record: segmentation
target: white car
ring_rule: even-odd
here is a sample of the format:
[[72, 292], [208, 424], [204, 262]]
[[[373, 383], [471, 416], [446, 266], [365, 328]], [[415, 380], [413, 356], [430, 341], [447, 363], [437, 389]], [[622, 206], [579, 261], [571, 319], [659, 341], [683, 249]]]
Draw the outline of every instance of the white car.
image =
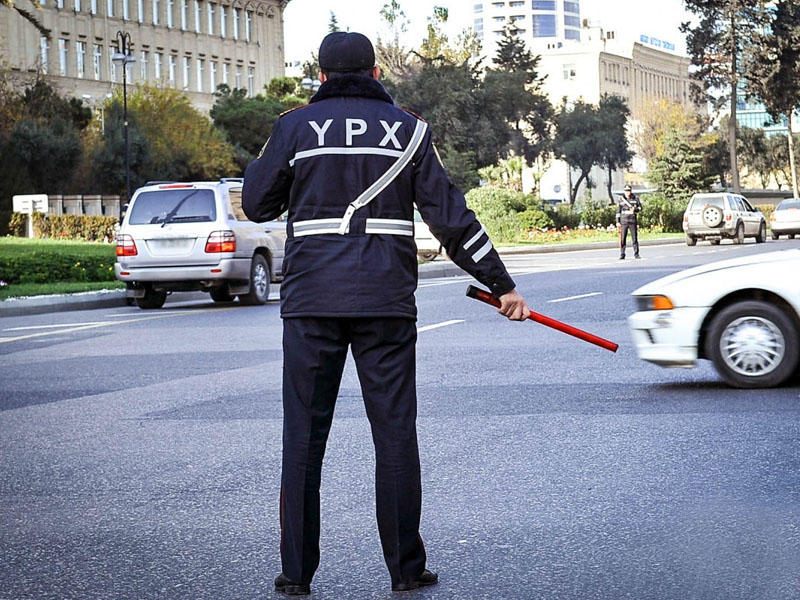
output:
[[433, 236], [428, 227], [424, 222], [418, 210], [414, 208], [414, 236], [417, 249], [418, 257], [425, 261], [431, 261], [441, 254], [442, 248], [441, 243]]
[[771, 237], [775, 240], [779, 239], [780, 235], [786, 235], [792, 240], [800, 231], [800, 199], [794, 198], [789, 198], [780, 202], [771, 215], [770, 220]]
[[754, 207], [741, 195], [726, 193], [694, 194], [686, 208], [683, 219], [683, 229], [685, 233], [687, 246], [695, 246], [698, 240], [709, 240], [711, 244], [719, 244], [723, 238], [732, 239], [735, 244], [743, 244], [746, 237], [754, 237], [758, 244], [766, 241], [767, 224], [763, 213]]
[[745, 388], [770, 387], [783, 383], [797, 371], [800, 348], [800, 249], [792, 249], [716, 262], [682, 271], [646, 284], [633, 292], [639, 311], [629, 316], [628, 322], [639, 358], [664, 367], [694, 367], [699, 359], [710, 359], [723, 379], [732, 386]]

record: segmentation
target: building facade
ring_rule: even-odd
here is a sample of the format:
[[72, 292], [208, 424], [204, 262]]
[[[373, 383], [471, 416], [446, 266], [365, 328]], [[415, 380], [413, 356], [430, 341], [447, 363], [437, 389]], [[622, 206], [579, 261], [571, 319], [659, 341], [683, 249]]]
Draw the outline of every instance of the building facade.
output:
[[111, 60], [117, 49], [117, 31], [130, 34], [132, 54], [137, 61], [126, 65], [126, 79], [128, 84], [147, 83], [172, 87], [186, 92], [195, 107], [207, 113], [213, 104], [217, 85], [224, 83], [233, 88], [245, 89], [251, 95], [257, 94], [270, 79], [284, 74], [283, 29], [283, 11], [289, 0], [42, 0], [40, 10], [27, 0], [17, 0], [17, 10], [0, 7], [0, 59], [11, 72], [22, 74], [40, 71], [64, 94], [85, 99], [89, 105], [99, 106], [114, 87], [122, 83], [122, 67]]

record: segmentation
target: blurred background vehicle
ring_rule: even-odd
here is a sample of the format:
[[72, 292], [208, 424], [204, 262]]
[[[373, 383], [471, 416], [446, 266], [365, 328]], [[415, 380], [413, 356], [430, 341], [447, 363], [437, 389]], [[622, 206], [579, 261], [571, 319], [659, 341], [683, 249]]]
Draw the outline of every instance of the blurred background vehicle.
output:
[[800, 344], [800, 249], [790, 249], [711, 263], [679, 272], [646, 284], [632, 293], [639, 311], [629, 316], [628, 322], [639, 358], [664, 367], [694, 367], [699, 359], [710, 359], [721, 377], [731, 386], [745, 388], [779, 386], [797, 372]]
[[418, 257], [424, 261], [431, 261], [441, 254], [442, 247], [439, 241], [433, 236], [428, 227], [424, 222], [418, 210], [414, 208], [414, 235]]
[[771, 236], [773, 240], [779, 239], [780, 235], [787, 235], [790, 239], [794, 238], [796, 234], [800, 234], [800, 199], [794, 198], [789, 198], [780, 202], [773, 212], [770, 216], [770, 222]]
[[743, 243], [746, 237], [754, 237], [758, 243], [766, 242], [766, 220], [762, 212], [754, 208], [742, 195], [726, 193], [705, 193], [693, 195], [684, 213], [683, 226], [687, 245], [694, 246], [698, 240], [708, 240], [713, 244], [718, 244], [725, 238], [731, 239], [737, 244]]
[[262, 304], [268, 300], [270, 282], [281, 280], [286, 236], [286, 223], [280, 220], [259, 224], [248, 221], [241, 207], [242, 179], [229, 178], [214, 182], [194, 182], [186, 183], [164, 182], [146, 185], [135, 192], [121, 224], [117, 239], [115, 271], [117, 279], [126, 282], [128, 298], [134, 298], [139, 307], [149, 309], [162, 307], [168, 294], [178, 291], [206, 291], [215, 302], [229, 302], [238, 297], [241, 303]]

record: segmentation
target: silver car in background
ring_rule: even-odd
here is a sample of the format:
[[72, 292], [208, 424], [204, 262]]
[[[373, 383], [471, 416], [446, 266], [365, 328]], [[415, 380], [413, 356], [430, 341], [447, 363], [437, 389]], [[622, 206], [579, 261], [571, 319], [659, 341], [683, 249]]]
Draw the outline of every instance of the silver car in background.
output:
[[115, 273], [118, 280], [126, 282], [128, 297], [134, 299], [141, 308], [149, 309], [162, 307], [169, 293], [180, 291], [206, 291], [215, 302], [233, 301], [237, 296], [241, 303], [262, 304], [268, 300], [270, 282], [281, 280], [286, 236], [286, 222], [278, 221], [258, 224], [248, 220], [241, 209], [242, 179], [223, 179], [217, 182], [158, 183], [142, 187], [135, 192], [121, 225], [117, 239]]
[[742, 195], [727, 193], [704, 193], [693, 195], [684, 213], [683, 226], [687, 245], [694, 246], [698, 240], [709, 240], [711, 244], [719, 244], [723, 238], [731, 239], [737, 244], [743, 243], [746, 237], [754, 237], [757, 243], [766, 242], [767, 228], [764, 214], [754, 208]]
[[789, 198], [781, 201], [770, 216], [770, 222], [771, 236], [773, 240], [779, 239], [780, 235], [787, 235], [790, 239], [794, 238], [796, 234], [800, 234], [800, 199], [794, 198]]

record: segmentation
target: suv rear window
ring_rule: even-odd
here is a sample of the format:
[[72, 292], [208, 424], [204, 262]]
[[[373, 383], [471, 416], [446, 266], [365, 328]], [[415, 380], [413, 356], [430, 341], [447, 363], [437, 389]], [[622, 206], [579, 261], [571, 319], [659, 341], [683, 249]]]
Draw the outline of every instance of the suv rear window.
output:
[[701, 209], [707, 205], [715, 206], [723, 210], [724, 210], [723, 197], [721, 196], [714, 196], [708, 197], [695, 197], [692, 201], [691, 210], [697, 210]]
[[141, 193], [136, 199], [132, 206], [128, 220], [128, 224], [157, 224], [167, 222], [211, 222], [216, 220], [216, 204], [213, 190], [207, 189], [169, 189]]
[[792, 208], [796, 209], [800, 209], [800, 200], [785, 200], [780, 203], [776, 209], [777, 210], [792, 209]]

